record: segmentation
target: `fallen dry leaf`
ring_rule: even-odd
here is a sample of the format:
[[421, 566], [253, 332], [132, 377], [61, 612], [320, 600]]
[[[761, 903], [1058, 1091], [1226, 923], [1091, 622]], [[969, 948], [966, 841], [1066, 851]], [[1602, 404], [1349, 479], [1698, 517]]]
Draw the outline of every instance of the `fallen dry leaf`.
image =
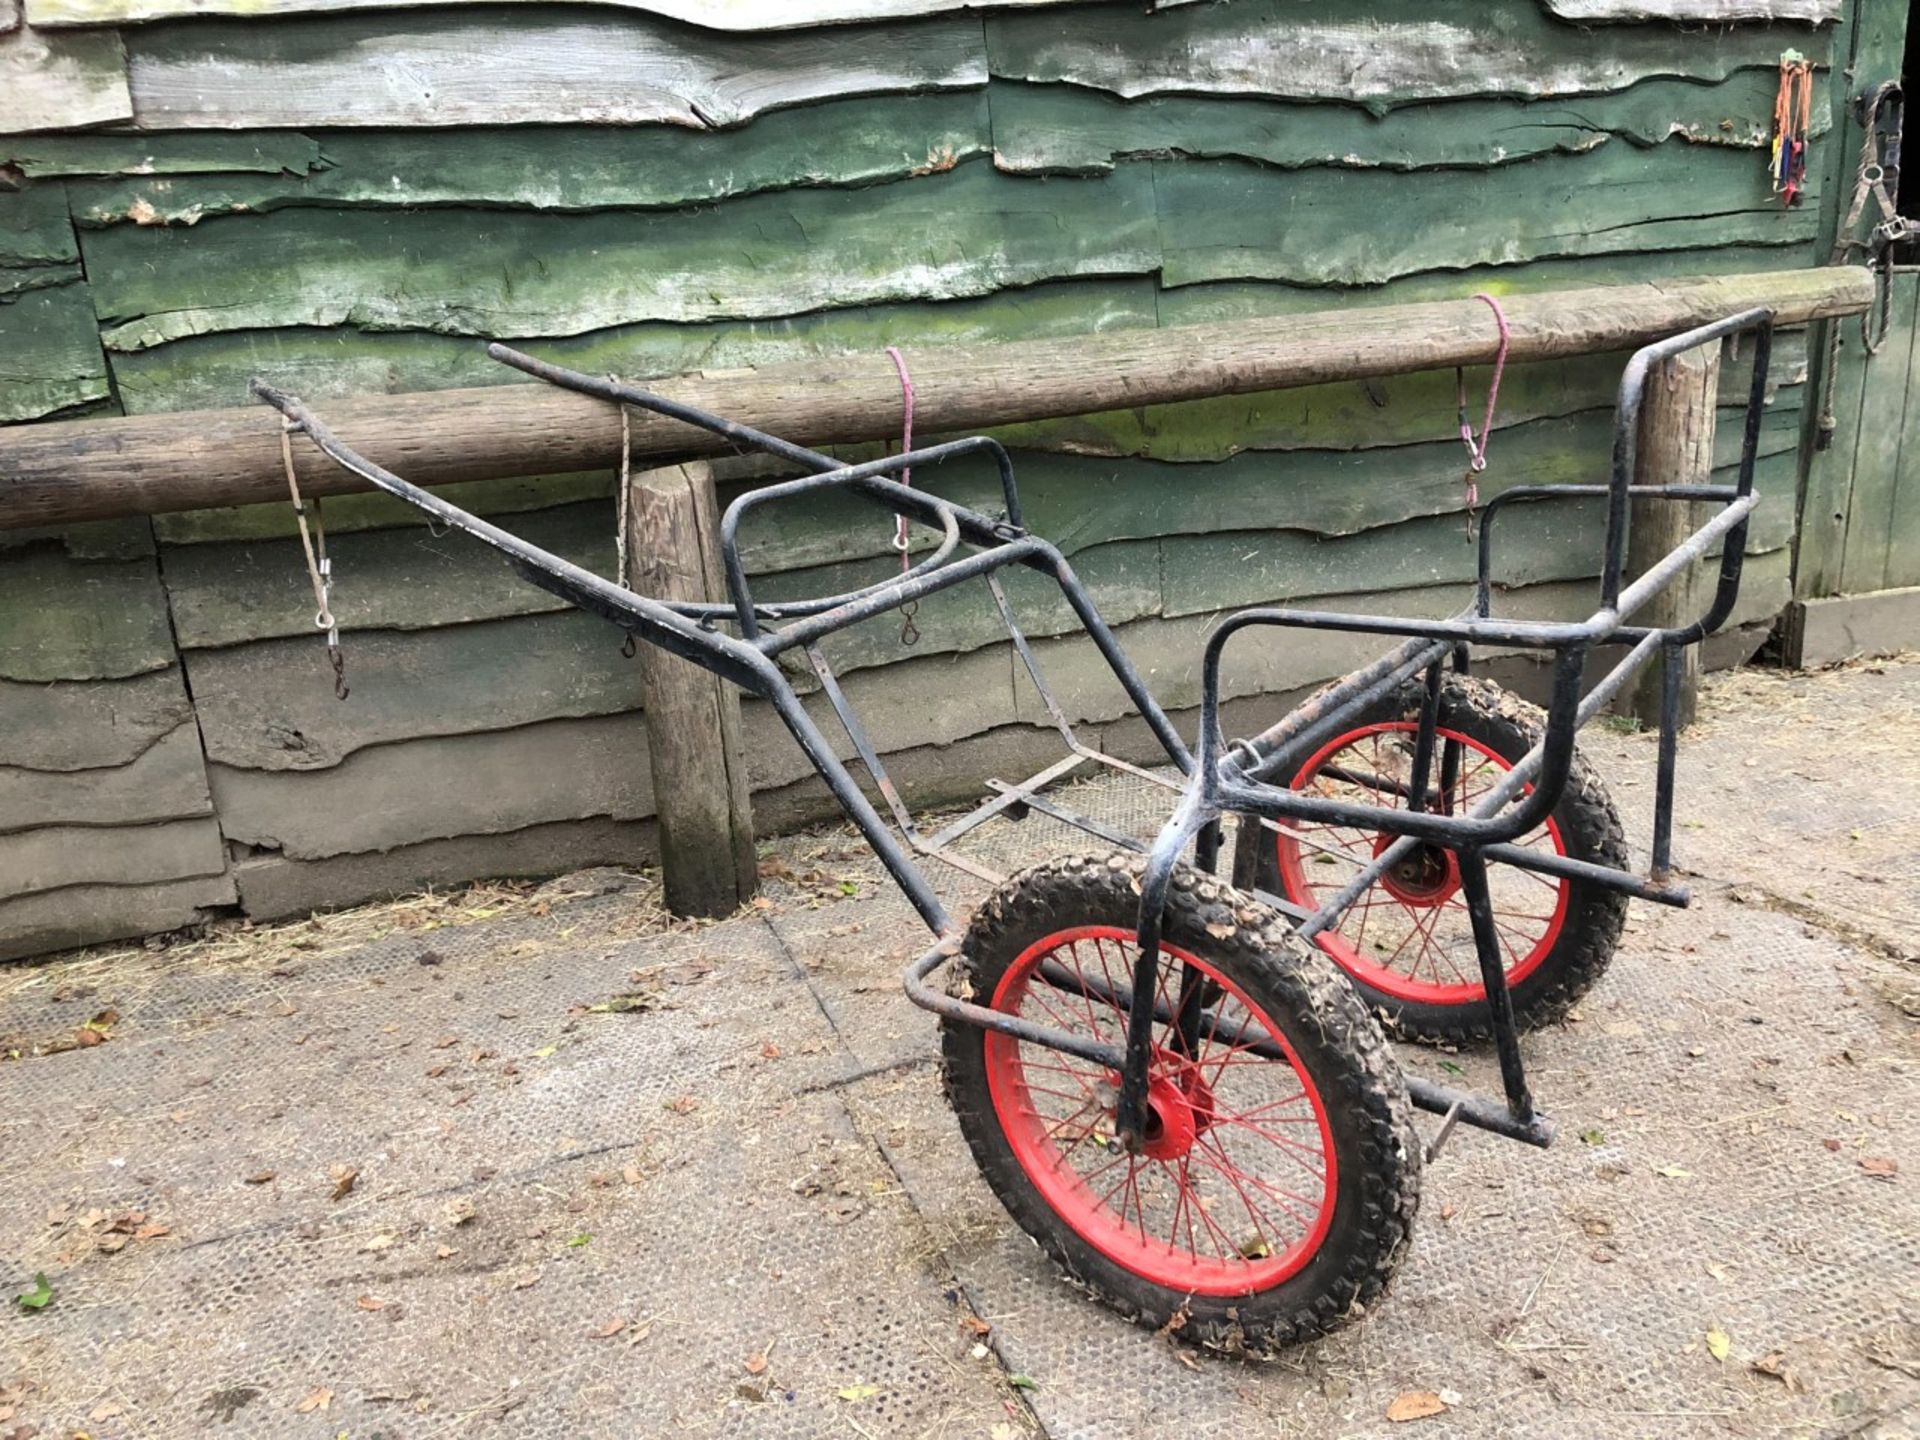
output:
[[269, 1169], [264, 1169], [247, 1174], [244, 1178], [244, 1183], [251, 1185], [262, 1185], [273, 1181], [276, 1177], [276, 1172]]
[[1716, 1326], [1711, 1328], [1706, 1332], [1705, 1339], [1706, 1348], [1716, 1361], [1724, 1361], [1728, 1358], [1731, 1348], [1731, 1338], [1725, 1331]]
[[1776, 1351], [1751, 1362], [1750, 1369], [1755, 1372], [1781, 1381], [1791, 1393], [1797, 1393], [1803, 1388], [1795, 1374], [1787, 1367], [1785, 1353]]
[[329, 1388], [317, 1388], [309, 1393], [296, 1404], [295, 1409], [299, 1413], [325, 1412], [329, 1409], [335, 1393]]
[[133, 1238], [140, 1240], [147, 1240], [159, 1238], [169, 1235], [171, 1231], [170, 1226], [157, 1222], [142, 1223], [133, 1233]]
[[333, 1187], [330, 1199], [337, 1201], [343, 1199], [355, 1188], [359, 1173], [355, 1167], [344, 1165], [335, 1165], [329, 1169], [328, 1177]]
[[1390, 1422], [1403, 1423], [1443, 1413], [1449, 1408], [1438, 1394], [1430, 1391], [1408, 1391], [1400, 1394], [1387, 1406], [1386, 1417]]
[[593, 1338], [600, 1339], [610, 1338], [618, 1334], [626, 1328], [627, 1322], [624, 1317], [614, 1317], [605, 1322], [592, 1332]]
[[356, 1299], [356, 1306], [365, 1311], [378, 1311], [386, 1308], [388, 1302], [384, 1299], [374, 1297], [370, 1295], [362, 1295]]
[[1860, 1159], [1859, 1166], [1866, 1173], [1877, 1178], [1893, 1179], [1898, 1173], [1898, 1163], [1891, 1157], [1883, 1156], [1867, 1156]]
[[645, 1178], [645, 1173], [639, 1165], [628, 1165], [623, 1168], [622, 1178], [628, 1185], [637, 1185], [642, 1183]]
[[391, 1234], [378, 1234], [368, 1239], [361, 1247], [363, 1251], [374, 1252], [384, 1251], [392, 1246], [395, 1242], [396, 1237]]
[[992, 1325], [976, 1316], [970, 1315], [961, 1316], [960, 1324], [971, 1333], [978, 1337], [984, 1337], [992, 1331]]
[[685, 1115], [690, 1113], [697, 1108], [698, 1102], [692, 1096], [682, 1095], [663, 1102], [663, 1108], [675, 1114]]
[[89, 1420], [93, 1422], [105, 1421], [127, 1413], [127, 1407], [117, 1400], [107, 1399], [97, 1404], [89, 1414]]
[[757, 1376], [765, 1372], [769, 1363], [764, 1353], [755, 1353], [746, 1358], [742, 1365], [748, 1374]]

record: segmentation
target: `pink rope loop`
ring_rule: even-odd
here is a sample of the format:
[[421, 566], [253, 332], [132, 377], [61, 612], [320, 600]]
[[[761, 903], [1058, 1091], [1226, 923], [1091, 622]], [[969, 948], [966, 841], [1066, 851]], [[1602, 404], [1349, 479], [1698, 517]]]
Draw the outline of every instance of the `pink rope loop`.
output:
[[[914, 410], [914, 388], [907, 365], [898, 347], [888, 346], [885, 352], [892, 360], [900, 381], [903, 398], [903, 424], [901, 452], [906, 453], [912, 450]], [[908, 530], [908, 522], [905, 516], [897, 516], [894, 545], [901, 553], [901, 565], [903, 572], [910, 568]], [[911, 485], [911, 466], [900, 472], [898, 478], [902, 485]]]
[[[1477, 473], [1485, 470], [1487, 449], [1496, 412], [1497, 401], [1511, 342], [1510, 326], [1496, 297], [1486, 293], [1475, 293], [1471, 298], [1482, 301], [1491, 309], [1499, 330], [1499, 343], [1479, 436], [1475, 437], [1472, 427], [1463, 421], [1460, 428], [1461, 437], [1469, 452], [1471, 472]], [[1469, 502], [1477, 500], [1477, 487]]]

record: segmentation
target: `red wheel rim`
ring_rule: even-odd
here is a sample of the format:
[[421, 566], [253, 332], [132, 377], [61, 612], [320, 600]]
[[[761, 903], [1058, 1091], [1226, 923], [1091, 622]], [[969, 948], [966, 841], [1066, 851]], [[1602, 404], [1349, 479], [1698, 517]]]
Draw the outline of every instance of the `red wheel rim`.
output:
[[[1062, 1221], [1108, 1259], [1156, 1284], [1187, 1294], [1245, 1295], [1269, 1288], [1299, 1271], [1317, 1252], [1331, 1224], [1338, 1176], [1331, 1130], [1320, 1094], [1278, 1027], [1214, 967], [1176, 946], [1162, 945], [1159, 999], [1172, 1012], [1184, 964], [1220, 987], [1215, 1032], [1201, 1036], [1190, 1058], [1162, 1045], [1171, 1027], [1157, 1031], [1148, 1099], [1154, 1115], [1142, 1156], [1109, 1149], [1119, 1075], [1089, 1061], [989, 1031], [983, 1039], [987, 1081], [997, 1118], [1023, 1171]], [[1126, 1012], [1101, 997], [1129, 989], [1137, 948], [1130, 929], [1092, 924], [1056, 932], [1030, 945], [1004, 973], [991, 1000], [995, 1008], [1116, 1045], [1124, 1044]], [[1050, 983], [1038, 973], [1045, 962], [1087, 983], [1080, 988]], [[1285, 1061], [1253, 1055], [1247, 1047], [1266, 1037], [1278, 1043]]]
[[[1317, 942], [1343, 969], [1366, 985], [1397, 1000], [1432, 1005], [1461, 1005], [1484, 1001], [1485, 993], [1455, 859], [1443, 850], [1427, 847], [1367, 891]], [[1367, 725], [1332, 739], [1303, 765], [1291, 788], [1331, 798], [1404, 809], [1417, 723], [1409, 720]], [[1560, 938], [1572, 882], [1509, 865], [1489, 866], [1489, 887], [1509, 985], [1520, 983], [1541, 964]], [[1296, 820], [1285, 822], [1276, 844], [1282, 890], [1289, 901], [1312, 910], [1351, 880], [1396, 837], [1354, 827]], [[1468, 811], [1512, 766], [1486, 744], [1444, 727], [1437, 734], [1463, 747], [1451, 813]], [[1565, 841], [1552, 818], [1515, 844], [1565, 855]]]

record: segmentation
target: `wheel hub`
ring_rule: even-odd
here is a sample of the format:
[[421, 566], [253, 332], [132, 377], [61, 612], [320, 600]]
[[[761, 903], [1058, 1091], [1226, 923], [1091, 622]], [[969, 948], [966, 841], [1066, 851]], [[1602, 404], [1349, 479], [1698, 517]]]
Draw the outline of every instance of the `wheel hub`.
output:
[[[1140, 1152], [1156, 1160], [1175, 1160], [1190, 1152], [1198, 1136], [1211, 1127], [1214, 1117], [1214, 1098], [1210, 1087], [1192, 1061], [1163, 1051], [1155, 1056], [1155, 1069], [1150, 1073], [1146, 1106], [1147, 1112]], [[1111, 1080], [1116, 1096], [1120, 1082], [1117, 1074]]]
[[[1447, 848], [1428, 842], [1422, 842], [1381, 876], [1381, 886], [1397, 900], [1408, 906], [1429, 908], [1441, 905], [1459, 889], [1460, 875], [1456, 856]], [[1375, 837], [1372, 854], [1377, 858], [1401, 837], [1383, 833]]]

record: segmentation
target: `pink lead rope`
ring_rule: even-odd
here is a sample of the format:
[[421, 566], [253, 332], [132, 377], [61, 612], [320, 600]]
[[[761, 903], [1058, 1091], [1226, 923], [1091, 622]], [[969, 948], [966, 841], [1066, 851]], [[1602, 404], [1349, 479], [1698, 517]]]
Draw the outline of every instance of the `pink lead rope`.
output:
[[1480, 432], [1477, 439], [1467, 417], [1467, 403], [1464, 368], [1457, 369], [1459, 433], [1469, 453], [1469, 464], [1465, 479], [1469, 537], [1474, 533], [1474, 512], [1478, 504], [1478, 477], [1487, 467], [1487, 449], [1495, 416], [1500, 387], [1510, 347], [1510, 327], [1499, 302], [1489, 293], [1476, 293], [1471, 298], [1482, 301], [1491, 309], [1499, 330], [1499, 342]]

